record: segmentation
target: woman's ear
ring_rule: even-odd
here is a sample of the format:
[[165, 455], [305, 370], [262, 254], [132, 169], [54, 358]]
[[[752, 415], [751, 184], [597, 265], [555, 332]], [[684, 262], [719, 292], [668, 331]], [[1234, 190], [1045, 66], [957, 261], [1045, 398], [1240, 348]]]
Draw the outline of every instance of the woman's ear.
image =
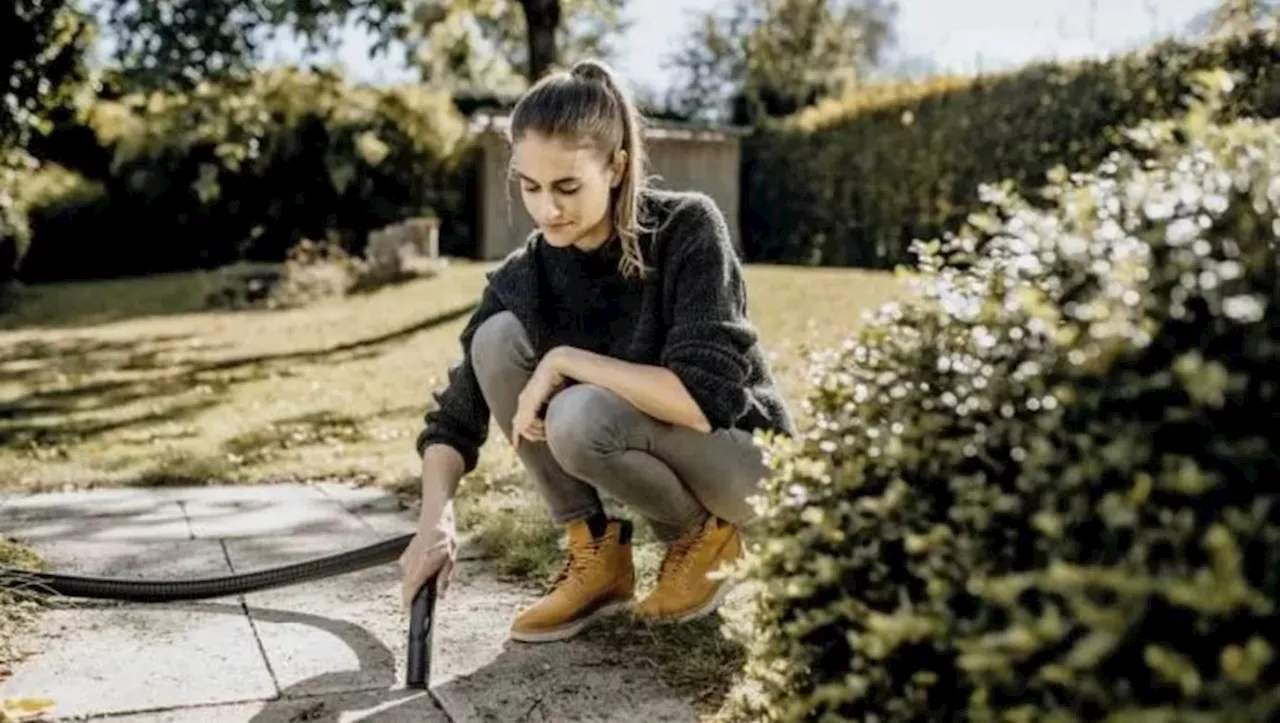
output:
[[625, 174], [627, 160], [628, 156], [626, 150], [620, 150], [614, 153], [612, 162], [610, 166], [610, 187], [615, 188], [620, 185]]

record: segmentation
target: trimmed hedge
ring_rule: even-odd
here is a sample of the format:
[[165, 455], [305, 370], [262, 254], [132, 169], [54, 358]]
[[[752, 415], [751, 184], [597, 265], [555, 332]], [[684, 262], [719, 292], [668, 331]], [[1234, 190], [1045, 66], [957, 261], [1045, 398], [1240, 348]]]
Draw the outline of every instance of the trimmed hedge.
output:
[[1280, 355], [1280, 123], [1245, 120], [1217, 127], [1200, 116], [1183, 124], [1144, 124], [1130, 154], [1108, 157], [1095, 175], [1072, 175], [1035, 202], [989, 188], [984, 211], [958, 236], [920, 246], [919, 294], [880, 310], [858, 338], [815, 357], [806, 409], [812, 419], [798, 438], [767, 443], [772, 471], [760, 504], [762, 534], [736, 575], [759, 585], [751, 606], [745, 687], [750, 720], [1257, 722], [1280, 718], [1280, 424], [1275, 423]]
[[1242, 91], [1232, 102], [1231, 115], [1280, 116], [1280, 49], [1273, 30], [1189, 46], [1168, 41], [1138, 53], [1111, 60], [1060, 65], [1042, 62], [1008, 74], [971, 78], [942, 78], [923, 84], [863, 89], [846, 99], [822, 104], [744, 140], [742, 224], [747, 255], [754, 261], [887, 268], [910, 262], [910, 242], [956, 231], [977, 204], [979, 184], [1010, 179], [1025, 189], [1041, 186], [1050, 167], [1090, 168], [1118, 146], [1114, 128], [1130, 127], [1144, 119], [1170, 118], [1185, 109], [1186, 73], [1222, 67], [1240, 72]]
[[218, 266], [238, 261], [283, 261], [289, 249], [302, 239], [338, 239], [346, 250], [359, 254], [369, 231], [418, 215], [442, 218], [442, 247], [455, 235], [469, 237], [466, 208], [470, 200], [465, 123], [446, 96], [415, 87], [380, 89], [350, 86], [328, 73], [287, 69], [256, 74], [245, 86], [223, 87], [204, 84], [188, 95], [133, 95], [97, 101], [84, 125], [68, 124], [37, 150], [44, 156], [100, 185], [105, 192], [75, 206], [61, 197], [28, 208], [33, 239], [19, 276], [28, 281], [139, 274]]

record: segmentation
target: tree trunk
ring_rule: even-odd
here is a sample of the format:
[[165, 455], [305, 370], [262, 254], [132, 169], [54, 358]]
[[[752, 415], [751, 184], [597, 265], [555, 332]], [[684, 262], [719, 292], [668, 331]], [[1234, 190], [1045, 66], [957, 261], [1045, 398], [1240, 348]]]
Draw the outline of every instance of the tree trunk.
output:
[[534, 83], [544, 75], [557, 60], [556, 33], [561, 21], [561, 5], [559, 0], [520, 0], [526, 20], [528, 44], [528, 65], [526, 71], [530, 84]]

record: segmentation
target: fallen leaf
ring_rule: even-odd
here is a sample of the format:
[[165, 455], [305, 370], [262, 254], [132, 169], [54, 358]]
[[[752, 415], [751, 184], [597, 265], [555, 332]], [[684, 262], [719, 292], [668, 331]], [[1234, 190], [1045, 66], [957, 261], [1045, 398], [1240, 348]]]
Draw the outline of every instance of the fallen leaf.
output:
[[31, 721], [52, 713], [55, 707], [55, 703], [52, 699], [43, 697], [6, 698], [0, 706], [0, 723]]

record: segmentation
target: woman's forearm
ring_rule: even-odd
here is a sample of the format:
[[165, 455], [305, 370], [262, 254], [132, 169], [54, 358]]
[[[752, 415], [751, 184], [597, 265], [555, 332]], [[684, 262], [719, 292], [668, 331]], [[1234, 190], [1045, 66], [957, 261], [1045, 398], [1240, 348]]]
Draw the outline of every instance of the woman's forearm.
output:
[[638, 409], [659, 420], [703, 432], [710, 432], [710, 425], [699, 406], [676, 374], [663, 366], [632, 363], [573, 347], [560, 347], [549, 353], [548, 360], [560, 374], [569, 379], [606, 388], [623, 398]]
[[441, 506], [454, 498], [465, 469], [462, 455], [449, 445], [437, 443], [425, 447], [422, 459], [421, 480], [422, 487], [421, 493], [424, 504], [430, 503]]

